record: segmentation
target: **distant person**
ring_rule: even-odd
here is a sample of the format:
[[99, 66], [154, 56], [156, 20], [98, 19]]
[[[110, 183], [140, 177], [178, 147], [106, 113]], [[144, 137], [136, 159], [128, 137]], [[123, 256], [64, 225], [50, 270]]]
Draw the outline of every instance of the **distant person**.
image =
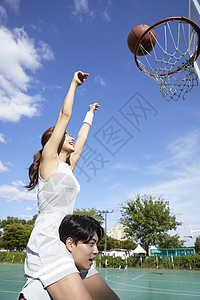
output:
[[[98, 273], [91, 277], [87, 278], [88, 272], [91, 268], [94, 258], [98, 252], [97, 243], [103, 238], [103, 229], [98, 221], [91, 217], [76, 215], [66, 215], [59, 228], [60, 239], [63, 243], [63, 249], [68, 252], [74, 264], [71, 263], [71, 268], [77, 268], [74, 274], [80, 274], [80, 278], [83, 278], [83, 283], [89, 292], [88, 296], [84, 298], [79, 289], [79, 283], [76, 278], [69, 284], [73, 284], [73, 288], [75, 292], [75, 296], [72, 295], [68, 297], [62, 295], [57, 292], [56, 296], [60, 299], [102, 299], [113, 299], [117, 300], [119, 299], [115, 293], [109, 287]], [[40, 280], [36, 279], [29, 279], [22, 290], [18, 299], [21, 300], [49, 300], [53, 299], [47, 290], [43, 286]]]
[[82, 281], [69, 251], [66, 251], [65, 246], [60, 240], [58, 230], [60, 224], [65, 215], [72, 214], [75, 202], [80, 190], [80, 186], [72, 172], [74, 169], [80, 157], [87, 138], [94, 114], [95, 110], [99, 109], [99, 104], [95, 103], [89, 106], [89, 110], [78, 133], [75, 145], [74, 138], [70, 137], [66, 129], [71, 117], [76, 88], [81, 85], [87, 78], [89, 74], [78, 71], [74, 75], [69, 90], [60, 111], [56, 125], [46, 130], [41, 138], [42, 149], [34, 155], [34, 160], [29, 169], [29, 175], [30, 181], [27, 187], [30, 190], [34, 189], [38, 183], [38, 215], [27, 246], [27, 253], [25, 261], [25, 278], [32, 280], [38, 279], [51, 295], [54, 300], [75, 299], [91, 299], [92, 292], [99, 287], [99, 274], [94, 268], [90, 268], [87, 273], [88, 280], [86, 284]]

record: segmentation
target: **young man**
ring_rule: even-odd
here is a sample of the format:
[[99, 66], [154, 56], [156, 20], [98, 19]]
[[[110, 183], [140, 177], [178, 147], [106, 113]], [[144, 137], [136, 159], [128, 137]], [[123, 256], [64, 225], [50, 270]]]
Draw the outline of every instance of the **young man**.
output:
[[[55, 285], [51, 291], [51, 286], [48, 287], [48, 291], [44, 288], [40, 280], [34, 280], [30, 279], [25, 285], [18, 299], [21, 300], [41, 300], [60, 299], [64, 300], [66, 299], [75, 300], [80, 299], [89, 300], [93, 299], [98, 300], [120, 300], [114, 292], [106, 283], [93, 266], [93, 261], [98, 251], [97, 244], [102, 238], [104, 233], [100, 223], [93, 218], [82, 215], [66, 215], [64, 219], [63, 219], [59, 228], [59, 232], [61, 243], [64, 247], [64, 251], [69, 252], [69, 261], [64, 263], [69, 263], [69, 275], [64, 278], [63, 284], [67, 287], [67, 277], [69, 277], [69, 294], [65, 299], [61, 298], [60, 291], [59, 289], [55, 289]], [[47, 270], [46, 276], [48, 276], [48, 270]], [[75, 294], [75, 297], [71, 296]], [[60, 268], [62, 268], [61, 264]]]

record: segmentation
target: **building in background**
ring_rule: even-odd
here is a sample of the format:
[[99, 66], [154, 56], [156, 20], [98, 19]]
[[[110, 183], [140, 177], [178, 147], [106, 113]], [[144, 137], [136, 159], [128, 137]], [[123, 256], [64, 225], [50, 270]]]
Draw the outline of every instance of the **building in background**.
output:
[[122, 241], [126, 239], [125, 237], [124, 226], [121, 224], [118, 225], [113, 227], [108, 231], [107, 235], [115, 239]]

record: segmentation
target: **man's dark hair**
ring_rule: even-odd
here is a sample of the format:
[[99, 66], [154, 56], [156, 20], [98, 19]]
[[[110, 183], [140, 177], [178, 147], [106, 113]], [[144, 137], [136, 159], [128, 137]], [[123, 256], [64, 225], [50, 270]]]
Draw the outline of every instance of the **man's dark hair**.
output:
[[60, 240], [65, 244], [68, 237], [71, 237], [76, 245], [80, 240], [84, 243], [88, 243], [93, 237], [97, 232], [98, 240], [99, 241], [102, 239], [104, 235], [104, 231], [99, 222], [93, 218], [88, 216], [82, 215], [66, 215], [62, 221], [60, 225], [59, 230]]

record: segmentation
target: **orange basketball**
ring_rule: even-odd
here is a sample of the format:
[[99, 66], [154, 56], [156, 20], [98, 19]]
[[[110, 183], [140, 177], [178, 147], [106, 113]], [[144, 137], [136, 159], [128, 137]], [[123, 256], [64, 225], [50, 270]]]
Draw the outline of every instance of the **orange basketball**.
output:
[[[138, 25], [131, 30], [128, 36], [127, 42], [128, 44], [128, 46], [131, 52], [134, 53], [136, 44], [138, 40], [142, 35], [149, 27], [148, 25], [142, 24], [140, 25]], [[137, 54], [138, 55], [140, 56], [145, 55], [149, 52], [151, 52], [156, 42], [156, 36], [154, 30], [150, 30], [145, 36], [141, 43], [141, 44], [144, 48], [142, 52], [141, 48], [138, 49]]]

